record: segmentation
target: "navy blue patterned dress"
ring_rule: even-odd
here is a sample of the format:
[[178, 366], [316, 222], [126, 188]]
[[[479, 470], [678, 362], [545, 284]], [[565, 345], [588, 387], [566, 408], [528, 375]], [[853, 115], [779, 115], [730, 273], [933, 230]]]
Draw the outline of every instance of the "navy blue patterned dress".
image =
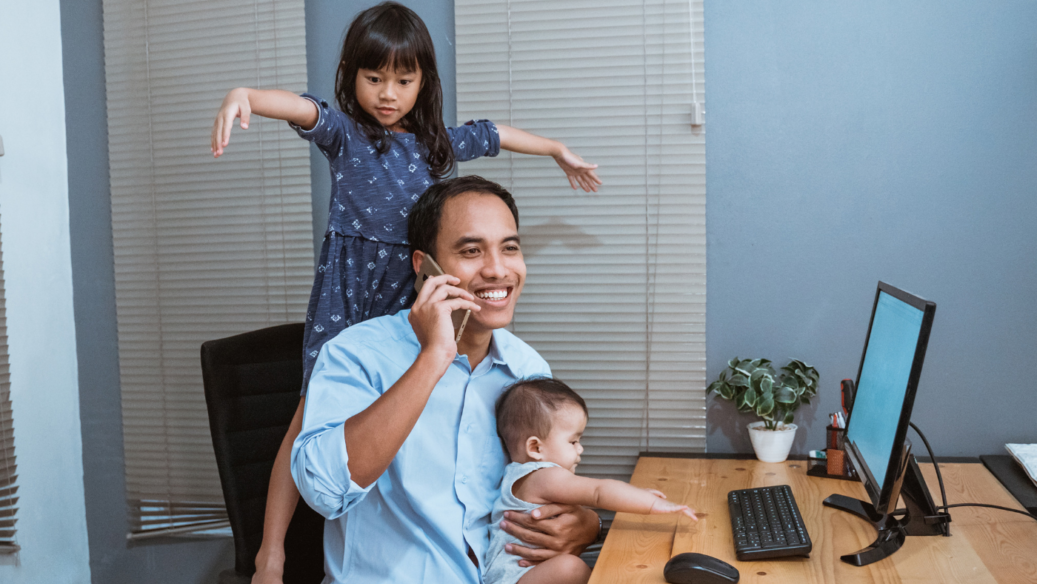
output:
[[[315, 361], [323, 344], [351, 325], [382, 315], [390, 315], [410, 306], [416, 295], [413, 288], [414, 275], [407, 238], [407, 216], [419, 197], [435, 180], [430, 174], [426, 159], [427, 150], [409, 133], [395, 133], [389, 151], [380, 155], [348, 115], [329, 107], [327, 102], [308, 94], [302, 96], [319, 105], [319, 121], [309, 132], [293, 125], [300, 136], [314, 143], [329, 160], [332, 183], [329, 221], [309, 302], [304, 340], [304, 370], [302, 390], [303, 396]], [[483, 120], [448, 129], [456, 160], [460, 162], [484, 156], [496, 156], [500, 149], [499, 135], [493, 122]]]

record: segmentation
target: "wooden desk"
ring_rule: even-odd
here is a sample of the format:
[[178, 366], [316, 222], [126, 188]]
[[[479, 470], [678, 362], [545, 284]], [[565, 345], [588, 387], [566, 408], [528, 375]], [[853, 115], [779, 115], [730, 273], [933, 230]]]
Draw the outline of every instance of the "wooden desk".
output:
[[[840, 562], [839, 555], [855, 552], [872, 543], [877, 533], [870, 524], [849, 514], [822, 506], [822, 501], [834, 492], [867, 501], [867, 495], [861, 483], [806, 476], [807, 462], [764, 463], [754, 460], [640, 458], [631, 481], [636, 486], [661, 490], [672, 500], [684, 502], [698, 511], [698, 523], [682, 517], [617, 514], [589, 583], [664, 583], [663, 568], [672, 555], [694, 551], [719, 558], [738, 568], [742, 583], [778, 584], [880, 582], [1003, 583], [1037, 583], [1037, 521], [1009, 512], [974, 507], [952, 508], [951, 536], [908, 537], [903, 547], [891, 557], [862, 568]], [[790, 484], [814, 546], [810, 557], [748, 562], [736, 561], [726, 496], [730, 490], [780, 484]], [[980, 463], [941, 463], [949, 503], [981, 502], [1023, 509], [1005, 489]], [[921, 464], [922, 471], [938, 506], [940, 502], [939, 487], [932, 464]]]

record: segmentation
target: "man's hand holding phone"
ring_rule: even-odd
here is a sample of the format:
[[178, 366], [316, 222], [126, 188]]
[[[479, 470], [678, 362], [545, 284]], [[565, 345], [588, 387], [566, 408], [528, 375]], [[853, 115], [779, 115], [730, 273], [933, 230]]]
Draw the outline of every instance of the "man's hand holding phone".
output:
[[454, 325], [451, 316], [454, 311], [461, 310], [481, 311], [481, 307], [474, 302], [475, 298], [472, 294], [456, 286], [461, 280], [451, 275], [440, 275], [425, 280], [411, 309], [409, 320], [422, 347], [422, 352], [431, 352], [441, 358], [444, 369], [452, 362], [457, 353]]

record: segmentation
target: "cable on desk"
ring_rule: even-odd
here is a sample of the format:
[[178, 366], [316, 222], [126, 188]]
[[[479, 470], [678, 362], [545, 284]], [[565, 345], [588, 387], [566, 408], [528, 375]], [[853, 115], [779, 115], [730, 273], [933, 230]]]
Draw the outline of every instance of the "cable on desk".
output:
[[1034, 515], [1026, 511], [1000, 506], [990, 504], [972, 503], [963, 503], [959, 504], [947, 505], [937, 509], [946, 509], [956, 507], [980, 507], [989, 508], [1012, 512], [1021, 514], [1031, 518], [1032, 519], [1037, 520], [1037, 516]]
[[[989, 508], [1018, 513], [1037, 520], [1037, 516], [1027, 511], [989, 504], [975, 503], [964, 503], [948, 505], [944, 484], [937, 460], [929, 443], [924, 435], [921, 431], [913, 422], [909, 422], [910, 427], [912, 427], [922, 440], [926, 448], [933, 463], [939, 483], [943, 505], [937, 508], [938, 511], [958, 507], [978, 507]], [[906, 509], [898, 509], [894, 512], [906, 512]]]
[[935, 455], [928, 441], [922, 432], [913, 422], [909, 422], [910, 427], [912, 427], [922, 440], [934, 465], [940, 488], [943, 505], [942, 509], [948, 508], [947, 498], [943, 480]]

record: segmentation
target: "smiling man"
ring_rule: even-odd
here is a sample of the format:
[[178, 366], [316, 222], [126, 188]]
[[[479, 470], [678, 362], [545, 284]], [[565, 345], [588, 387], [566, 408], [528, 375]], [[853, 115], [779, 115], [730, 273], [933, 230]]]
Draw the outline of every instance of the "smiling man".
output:
[[[471, 175], [432, 185], [412, 209], [407, 230], [416, 272], [427, 254], [434, 257], [447, 275], [427, 279], [411, 310], [373, 319], [346, 329], [321, 349], [308, 389], [303, 426], [292, 450], [292, 474], [303, 498], [325, 517], [325, 582], [481, 582], [480, 567], [488, 546], [488, 523], [506, 461], [496, 430], [493, 406], [502, 389], [520, 378], [551, 374], [547, 363], [530, 347], [502, 328], [510, 323], [527, 274], [518, 235], [518, 211], [510, 194], [498, 184]], [[516, 547], [523, 561], [540, 561], [559, 553], [580, 551], [596, 537], [600, 524], [594, 512], [577, 507], [545, 506], [538, 521], [525, 516], [513, 517], [506, 529], [538, 549]], [[459, 343], [455, 341], [451, 311], [473, 311]]]

